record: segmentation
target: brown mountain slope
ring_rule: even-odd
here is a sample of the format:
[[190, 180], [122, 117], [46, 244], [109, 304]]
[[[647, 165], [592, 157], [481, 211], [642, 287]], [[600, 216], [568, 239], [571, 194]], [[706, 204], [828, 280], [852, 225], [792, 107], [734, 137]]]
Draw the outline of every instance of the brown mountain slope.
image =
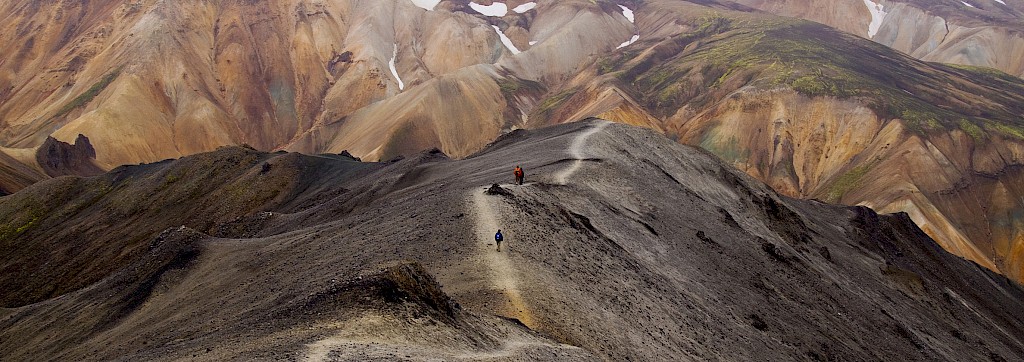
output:
[[10, 154], [19, 155], [23, 155], [26, 153], [19, 150], [4, 149], [0, 148], [0, 195], [7, 195], [24, 188], [34, 183], [46, 178], [43, 171], [26, 165], [23, 161], [11, 156]]
[[[47, 211], [14, 244], [3, 238], [3, 251], [22, 251], [4, 262], [36, 272], [17, 277], [0, 272], [5, 282], [29, 286], [43, 280], [64, 284], [87, 275], [97, 281], [77, 290], [54, 293], [33, 304], [0, 308], [0, 355], [17, 360], [462, 360], [859, 360], [1016, 360], [1024, 356], [1024, 292], [1018, 284], [942, 250], [902, 215], [879, 215], [864, 207], [844, 207], [786, 198], [708, 153], [679, 144], [649, 130], [594, 121], [507, 134], [478, 154], [456, 161], [431, 151], [389, 164], [358, 164], [341, 157], [258, 152], [237, 147], [158, 164], [124, 167], [101, 177], [52, 179], [0, 200], [0, 212], [25, 203], [45, 205]], [[519, 161], [527, 170], [527, 185], [510, 185], [509, 165]], [[491, 240], [498, 227], [508, 236], [499, 253]], [[154, 235], [142, 222], [174, 225]], [[16, 297], [35, 297], [28, 288], [6, 288]], [[106, 269], [111, 256], [123, 256], [118, 268]], [[68, 213], [89, 201], [96, 211]], [[34, 254], [52, 258], [50, 263], [36, 264]], [[83, 263], [60, 263], [72, 255]], [[0, 222], [11, 222], [11, 214], [0, 214]], [[54, 253], [68, 247], [76, 253]]]
[[[13, 14], [0, 31], [9, 58], [0, 63], [6, 78], [0, 79], [0, 88], [8, 89], [0, 106], [0, 144], [9, 147], [36, 147], [51, 135], [67, 142], [84, 133], [96, 148], [98, 161], [106, 167], [152, 161], [211, 150], [221, 145], [245, 143], [261, 149], [288, 149], [307, 152], [350, 149], [367, 158], [391, 158], [401, 151], [441, 144], [453, 155], [464, 156], [479, 148], [516, 120], [503, 117], [507, 100], [498, 96], [496, 79], [502, 67], [523, 69], [518, 76], [535, 81], [561, 82], [599, 54], [595, 50], [611, 50], [632, 32], [620, 9], [607, 2], [574, 1], [546, 2], [537, 9], [500, 18], [488, 17], [471, 10], [464, 2], [443, 2], [433, 12], [418, 7], [408, 0], [323, 2], [299, 0], [276, 0], [261, 6], [235, 1], [204, 4], [148, 1], [125, 4], [116, 1], [74, 2], [13, 1], [0, 5], [0, 12]], [[511, 57], [492, 25], [513, 36], [519, 44], [537, 42], [529, 56]], [[388, 143], [401, 143], [413, 133], [417, 141], [407, 146], [388, 148]], [[460, 102], [445, 110], [432, 106], [454, 101]], [[424, 119], [430, 126], [416, 125]]]
[[[386, 159], [435, 146], [456, 158], [469, 155], [503, 132], [598, 116], [659, 130], [680, 141], [704, 147], [789, 195], [868, 205], [887, 211], [905, 211], [947, 249], [1018, 279], [1024, 277], [1024, 247], [1016, 185], [1024, 132], [1019, 123], [1024, 110], [1020, 80], [990, 70], [942, 66], [917, 61], [873, 43], [804, 22], [765, 15], [738, 3], [721, 1], [541, 1], [535, 9], [494, 18], [473, 11], [466, 1], [444, 1], [428, 11], [405, 1], [317, 1], [275, 0], [261, 6], [236, 1], [196, 4], [184, 2], [7, 2], [0, 6], [13, 19], [0, 27], [8, 60], [0, 61], [0, 86], [8, 89], [0, 105], [0, 146], [30, 149], [39, 147], [50, 136], [69, 142], [81, 133], [88, 137], [101, 167], [150, 162], [213, 149], [224, 144], [249, 144], [259, 149], [337, 153], [346, 150], [369, 160]], [[624, 15], [620, 5], [634, 10], [634, 24]], [[25, 176], [14, 175], [10, 184], [22, 186]], [[519, 53], [503, 43], [498, 33], [506, 35]]]
[[691, 4], [653, 1], [638, 10], [641, 33], [658, 34], [600, 60], [559, 93], [550, 95], [530, 115], [536, 123], [556, 123], [581, 117], [599, 116], [631, 124], [650, 123], [681, 142], [701, 146], [791, 196], [866, 205], [882, 210], [908, 212], [919, 225], [949, 250], [1019, 280], [1024, 274], [1024, 259], [1019, 212], [1024, 206], [1015, 190], [1024, 149], [1020, 116], [1024, 111], [1024, 81], [997, 71], [924, 63], [875, 44], [811, 23], [732, 12], [701, 13]]
[[812, 20], [870, 39], [923, 60], [995, 68], [1019, 77], [1024, 76], [1024, 3], [1017, 1], [973, 0], [969, 1], [949, 0], [878, 0], [732, 0], [739, 3], [775, 14]]

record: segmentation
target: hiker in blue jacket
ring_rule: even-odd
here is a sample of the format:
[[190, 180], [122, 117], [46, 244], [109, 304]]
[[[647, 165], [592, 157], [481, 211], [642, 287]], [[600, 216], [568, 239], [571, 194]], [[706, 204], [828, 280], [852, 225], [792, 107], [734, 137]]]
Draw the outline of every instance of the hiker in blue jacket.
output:
[[503, 240], [503, 236], [501, 230], [499, 229], [495, 235], [495, 239], [497, 246], [497, 251], [500, 252], [500, 249], [501, 243]]

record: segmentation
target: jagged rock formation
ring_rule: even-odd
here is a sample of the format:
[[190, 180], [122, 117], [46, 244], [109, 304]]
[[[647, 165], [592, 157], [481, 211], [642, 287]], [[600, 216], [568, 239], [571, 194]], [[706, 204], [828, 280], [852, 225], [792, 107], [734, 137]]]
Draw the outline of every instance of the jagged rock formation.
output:
[[35, 149], [12, 149], [0, 148], [0, 194], [8, 194], [26, 187], [33, 183], [53, 177], [65, 175], [92, 176], [106, 172], [95, 163], [96, 153], [88, 138], [80, 134], [71, 145], [48, 136], [44, 143]]
[[36, 160], [48, 176], [54, 177], [64, 175], [74, 175], [89, 176], [103, 174], [105, 172], [92, 162], [97, 156], [88, 138], [83, 135], [79, 135], [73, 144], [65, 143], [49, 137], [37, 151]]
[[[0, 312], [0, 353], [8, 358], [34, 360], [67, 359], [212, 360], [238, 359], [589, 360], [767, 359], [858, 360], [1012, 360], [1024, 357], [1024, 290], [1020, 285], [942, 250], [903, 214], [880, 215], [864, 207], [846, 207], [786, 198], [704, 151], [677, 144], [649, 130], [597, 121], [506, 134], [478, 154], [459, 161], [428, 151], [388, 164], [369, 164], [334, 155], [271, 154], [235, 147], [163, 163], [123, 167], [101, 177], [52, 179], [0, 200], [1, 225], [19, 225], [14, 246], [7, 230], [0, 234], [5, 270], [0, 275], [6, 292]], [[516, 160], [527, 170], [527, 185], [510, 185], [509, 160]], [[507, 237], [501, 253], [494, 250], [492, 228], [501, 228]], [[10, 210], [15, 207], [40, 210], [30, 222]], [[505, 192], [499, 195], [484, 194], [495, 183]], [[155, 202], [133, 203], [132, 196]], [[214, 199], [224, 207], [205, 207]]]

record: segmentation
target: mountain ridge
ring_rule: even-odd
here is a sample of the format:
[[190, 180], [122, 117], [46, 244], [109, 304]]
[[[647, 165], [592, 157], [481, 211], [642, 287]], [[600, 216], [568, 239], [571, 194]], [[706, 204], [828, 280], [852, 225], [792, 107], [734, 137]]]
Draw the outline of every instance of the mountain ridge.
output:
[[[476, 12], [467, 1], [441, 1], [429, 11], [407, 0], [365, 3], [276, 0], [261, 8], [240, 1], [195, 5], [150, 1], [133, 2], [9, 2], [0, 10], [15, 15], [0, 31], [11, 60], [0, 61], [0, 89], [5, 89], [0, 106], [0, 143], [4, 153], [0, 186], [7, 194], [50, 175], [34, 171], [43, 167], [23, 155], [36, 154], [48, 136], [69, 143], [83, 133], [95, 149], [99, 169], [181, 157], [227, 145], [248, 144], [259, 149], [319, 153], [348, 152], [366, 160], [386, 160], [436, 147], [454, 158], [468, 157], [504, 132], [596, 117], [658, 130], [679, 141], [705, 148], [791, 196], [871, 206], [883, 212], [904, 211], [946, 248], [1019, 280], [1024, 274], [1018, 191], [1018, 175], [1008, 171], [1022, 162], [1020, 114], [1024, 108], [1020, 79], [992, 69], [925, 62], [864, 39], [805, 21], [775, 16], [732, 1], [540, 1], [535, 8], [498, 17]], [[852, 18], [859, 26], [869, 21], [866, 2], [842, 2], [835, 5], [861, 9]], [[882, 22], [876, 36], [903, 32], [898, 24]], [[914, 44], [933, 35], [907, 34]], [[504, 35], [521, 52], [517, 54], [501, 40]], [[917, 3], [885, 2], [883, 8]], [[995, 183], [987, 175], [1002, 175]]]
[[[286, 176], [313, 182], [276, 203], [242, 202], [242, 218], [220, 217], [200, 208], [186, 226], [172, 226], [154, 234], [140, 228], [130, 232], [146, 235], [132, 259], [85, 287], [18, 308], [0, 308], [0, 350], [7, 356], [37, 359], [98, 358], [182, 359], [319, 358], [331, 359], [406, 358], [588, 360], [687, 358], [798, 358], [1011, 359], [1024, 353], [1018, 334], [1024, 289], [1010, 280], [946, 252], [919, 230], [905, 214], [880, 215], [865, 207], [844, 207], [787, 198], [703, 150], [680, 145], [646, 129], [591, 121], [510, 133], [471, 157], [455, 161], [433, 151], [386, 164], [355, 164], [351, 159], [330, 155], [268, 154], [237, 147], [160, 164], [124, 167], [110, 175], [120, 180], [112, 192], [142, 188], [170, 170], [208, 169], [207, 164], [238, 164], [236, 157], [256, 157], [254, 161], [215, 176], [219, 179], [252, 181], [285, 177], [291, 165], [310, 163], [337, 170], [317, 177]], [[217, 192], [193, 192], [222, 182], [180, 180], [157, 192], [157, 199], [202, 198]], [[491, 258], [507, 257], [516, 270], [500, 274], [514, 279], [521, 305], [510, 304], [507, 284], [494, 284]], [[484, 203], [507, 238], [500, 253], [493, 250], [492, 235], [473, 200]], [[74, 214], [49, 211], [27, 232], [36, 243], [57, 232], [43, 225]], [[519, 159], [527, 171], [527, 185], [509, 185], [509, 160]], [[137, 215], [177, 214], [176, 210], [153, 204]], [[60, 187], [73, 178], [64, 177], [37, 184], [29, 190]], [[6, 205], [28, 196], [21, 193], [0, 199]], [[76, 243], [94, 243], [97, 237], [76, 237]], [[502, 195], [481, 194], [495, 184]], [[263, 200], [257, 192], [239, 200]], [[81, 233], [134, 229], [113, 227]], [[76, 196], [59, 198], [73, 206]]]

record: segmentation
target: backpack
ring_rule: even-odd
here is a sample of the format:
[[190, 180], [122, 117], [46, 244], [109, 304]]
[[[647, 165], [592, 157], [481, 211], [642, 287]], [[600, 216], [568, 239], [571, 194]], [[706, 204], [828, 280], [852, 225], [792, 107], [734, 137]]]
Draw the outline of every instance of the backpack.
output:
[[501, 241], [503, 240], [503, 235], [499, 232], [495, 234], [495, 240], [500, 242]]

